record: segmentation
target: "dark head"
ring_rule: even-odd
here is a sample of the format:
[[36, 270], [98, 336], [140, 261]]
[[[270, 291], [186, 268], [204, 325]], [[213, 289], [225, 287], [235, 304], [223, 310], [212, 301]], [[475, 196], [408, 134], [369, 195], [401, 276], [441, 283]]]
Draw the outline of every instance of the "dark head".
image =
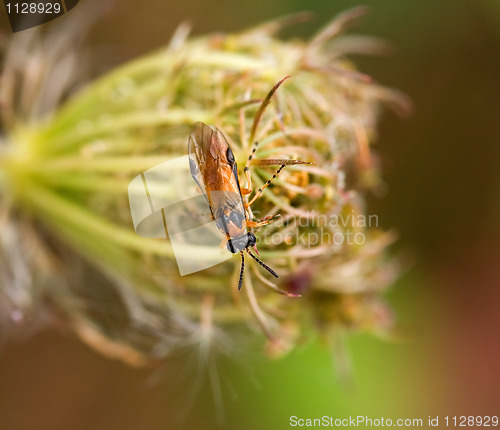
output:
[[245, 235], [236, 238], [232, 238], [228, 240], [227, 245], [227, 249], [232, 253], [237, 253], [243, 250], [256, 244], [256, 236], [250, 232]]

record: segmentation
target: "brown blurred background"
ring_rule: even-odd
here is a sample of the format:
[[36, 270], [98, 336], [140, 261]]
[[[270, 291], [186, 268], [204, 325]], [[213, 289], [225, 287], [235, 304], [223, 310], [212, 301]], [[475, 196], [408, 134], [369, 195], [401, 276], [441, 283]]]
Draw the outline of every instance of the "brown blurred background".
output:
[[[499, 413], [500, 381], [500, 151], [500, 3], [496, 0], [442, 0], [438, 2], [388, 0], [364, 1], [372, 10], [355, 32], [382, 37], [394, 43], [396, 52], [388, 58], [354, 58], [362, 71], [409, 94], [415, 103], [415, 113], [405, 120], [388, 113], [382, 121], [377, 146], [388, 191], [384, 196], [370, 196], [371, 213], [377, 213], [384, 228], [396, 228], [400, 236], [398, 249], [412, 256], [413, 265], [388, 295], [405, 333], [405, 341], [390, 343], [360, 335], [350, 342], [356, 382], [356, 388], [340, 387], [334, 376], [327, 350], [314, 344], [279, 362], [269, 364], [254, 357], [238, 357], [239, 363], [225, 367], [225, 423], [221, 428], [288, 428], [290, 415], [308, 417], [360, 415], [425, 418], [429, 415], [491, 415]], [[179, 371], [187, 378], [176, 377], [178, 363], [159, 371], [136, 370], [100, 357], [66, 333], [47, 331], [22, 341], [3, 345], [0, 354], [0, 430], [112, 430], [192, 428], [216, 428], [214, 408], [208, 384], [189, 409], [187, 399], [193, 382], [187, 369]], [[94, 73], [165, 44], [180, 21], [192, 21], [195, 35], [215, 31], [233, 31], [296, 11], [309, 10], [318, 14], [314, 22], [301, 24], [287, 31], [286, 35], [306, 37], [337, 13], [359, 3], [343, 0], [283, 0], [243, 2], [186, 0], [180, 2], [153, 0], [116, 0], [110, 14], [96, 22], [88, 43], [94, 48]], [[0, 7], [0, 25], [6, 26], [5, 10]], [[188, 411], [183, 422], [177, 418], [182, 407]]]

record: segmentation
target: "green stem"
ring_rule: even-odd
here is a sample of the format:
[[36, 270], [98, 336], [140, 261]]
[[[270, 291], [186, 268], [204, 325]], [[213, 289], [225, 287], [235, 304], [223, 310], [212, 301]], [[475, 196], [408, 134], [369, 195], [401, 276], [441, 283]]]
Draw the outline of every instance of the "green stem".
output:
[[[137, 156], [135, 157], [101, 157], [88, 159], [73, 157], [66, 157], [53, 160], [48, 160], [35, 166], [32, 166], [32, 170], [40, 172], [47, 171], [51, 172], [58, 171], [82, 171], [105, 172], [111, 173], [116, 172], [124, 173], [125, 172], [141, 172], [169, 160], [164, 156], [147, 156], [141, 157]], [[186, 169], [188, 165], [183, 165], [179, 162], [178, 169]], [[176, 164], [173, 163], [169, 166], [173, 169], [176, 168]]]
[[171, 258], [175, 256], [185, 259], [205, 259], [213, 254], [213, 248], [208, 247], [185, 245], [177, 245], [175, 255], [169, 241], [154, 239], [144, 238], [129, 230], [118, 226], [98, 216], [42, 187], [27, 187], [24, 197], [30, 201], [32, 205], [41, 210], [40, 214], [46, 218], [47, 222], [57, 228], [60, 222], [64, 223], [74, 229], [80, 231], [88, 237], [94, 236], [98, 242], [104, 240], [117, 245], [140, 252]]
[[81, 118], [86, 116], [81, 113], [87, 111], [92, 111], [91, 106], [102, 102], [101, 97], [102, 91], [111, 88], [122, 79], [133, 79], [137, 80], [150, 74], [155, 75], [157, 70], [160, 71], [168, 64], [168, 57], [163, 53], [153, 53], [151, 55], [138, 59], [118, 68], [102, 77], [96, 81], [84, 87], [77, 93], [70, 100], [59, 112], [53, 121], [55, 128], [61, 128], [66, 126], [75, 118]]
[[173, 257], [173, 251], [169, 242], [152, 239], [144, 238], [128, 230], [118, 226], [101, 217], [96, 215], [73, 203], [42, 187], [28, 187], [24, 191], [28, 200], [36, 207], [42, 210], [41, 215], [45, 215], [48, 222], [57, 228], [58, 222], [63, 222], [69, 225], [76, 230], [81, 230], [102, 240], [106, 240], [131, 249], [138, 251], [160, 255], [169, 257]]

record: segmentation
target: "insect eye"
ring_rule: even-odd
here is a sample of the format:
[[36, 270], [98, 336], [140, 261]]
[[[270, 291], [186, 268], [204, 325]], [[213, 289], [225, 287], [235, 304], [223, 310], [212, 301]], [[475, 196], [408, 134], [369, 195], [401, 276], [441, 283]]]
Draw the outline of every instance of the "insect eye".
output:
[[256, 243], [256, 238], [254, 234], [250, 232], [249, 232], [247, 236], [248, 237], [248, 241], [247, 246], [254, 246]]
[[232, 151], [230, 147], [228, 147], [226, 153], [226, 157], [228, 162], [232, 164], [233, 163], [235, 162], [235, 159]]

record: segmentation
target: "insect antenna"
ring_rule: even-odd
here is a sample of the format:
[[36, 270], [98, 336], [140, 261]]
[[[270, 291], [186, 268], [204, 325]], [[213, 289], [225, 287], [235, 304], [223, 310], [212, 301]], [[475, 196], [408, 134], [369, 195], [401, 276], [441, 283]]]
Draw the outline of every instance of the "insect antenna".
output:
[[248, 248], [246, 248], [246, 250], [251, 257], [260, 265], [270, 273], [276, 278], [279, 278], [278, 274], [272, 269], [262, 261], [254, 255], [252, 254]]
[[285, 80], [291, 76], [286, 76], [275, 85], [270, 91], [260, 105], [253, 122], [250, 135], [249, 142], [253, 142], [253, 147], [251, 152], [247, 160], [246, 164], [244, 168], [244, 172], [247, 182], [247, 186], [245, 190], [245, 194], [249, 194], [251, 191], [251, 178], [250, 174], [249, 169], [250, 164], [259, 144], [259, 141], [254, 141], [257, 129], [263, 114], [266, 108], [269, 104], [273, 95]]
[[241, 257], [241, 267], [240, 271], [238, 287], [238, 291], [240, 291], [242, 287], [244, 272], [245, 263], [244, 262], [244, 255], [243, 251], [240, 251]]
[[282, 164], [280, 167], [271, 178], [272, 179], [267, 180], [265, 184], [260, 188], [257, 191], [253, 197], [246, 205], [247, 207], [252, 205], [259, 196], [263, 193], [264, 189], [268, 187], [271, 183], [281, 172], [286, 165]]

